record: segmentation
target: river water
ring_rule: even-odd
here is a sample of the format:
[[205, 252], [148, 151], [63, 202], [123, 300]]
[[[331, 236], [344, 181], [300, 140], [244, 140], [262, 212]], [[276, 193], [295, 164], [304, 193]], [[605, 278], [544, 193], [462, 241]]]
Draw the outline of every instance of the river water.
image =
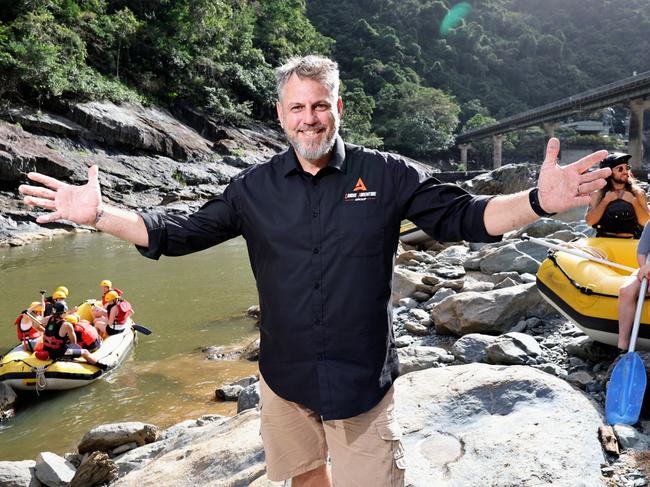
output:
[[154, 331], [150, 336], [139, 335], [137, 345], [129, 357], [120, 367], [94, 383], [76, 390], [21, 397], [16, 417], [0, 423], [0, 460], [34, 459], [39, 451], [50, 451], [60, 454], [74, 451], [85, 432], [99, 424], [124, 421], [144, 421], [163, 427], [205, 414], [235, 414], [235, 403], [214, 402], [214, 392], [221, 384], [257, 372], [257, 363], [242, 361], [208, 361], [200, 349], [206, 345], [236, 346], [253, 340], [258, 334], [252, 319], [245, 316], [246, 309], [258, 301], [243, 239], [238, 238], [208, 250], [180, 258], [164, 258], [157, 262], [142, 257], [133, 246], [104, 234], [81, 234], [76, 236], [38, 242], [29, 246], [0, 249], [0, 316], [4, 324], [0, 328], [0, 353], [4, 353], [17, 343], [14, 321], [19, 311], [40, 298], [39, 289], [47, 290], [49, 295], [60, 284], [69, 288], [68, 305], [78, 304], [89, 298], [100, 298], [99, 282], [107, 278], [122, 290], [135, 309], [134, 320]]

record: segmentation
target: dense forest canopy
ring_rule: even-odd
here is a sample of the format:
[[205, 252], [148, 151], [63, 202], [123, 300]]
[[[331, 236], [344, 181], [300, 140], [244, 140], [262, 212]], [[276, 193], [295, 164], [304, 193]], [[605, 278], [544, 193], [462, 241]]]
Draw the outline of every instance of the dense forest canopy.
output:
[[348, 140], [393, 150], [424, 159], [453, 145], [454, 133], [465, 127], [473, 127], [650, 69], [650, 2], [643, 0], [494, 0], [463, 2], [462, 16], [449, 19], [459, 2], [438, 0], [3, 0], [0, 12], [0, 98], [39, 105], [55, 99], [92, 99], [131, 100], [169, 105], [180, 102], [192, 104], [225, 121], [239, 124], [249, 119], [273, 120], [274, 90], [273, 68], [290, 55], [312, 53], [332, 55], [341, 65], [345, 108], [343, 127]]

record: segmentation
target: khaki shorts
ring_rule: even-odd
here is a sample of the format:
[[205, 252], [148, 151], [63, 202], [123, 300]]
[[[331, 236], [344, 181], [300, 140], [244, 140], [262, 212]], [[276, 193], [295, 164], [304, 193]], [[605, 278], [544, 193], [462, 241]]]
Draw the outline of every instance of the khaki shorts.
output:
[[404, 485], [405, 458], [401, 440], [401, 430], [394, 416], [394, 392], [392, 387], [380, 402], [371, 410], [349, 419], [324, 421], [318, 414], [296, 403], [285, 400], [276, 395], [260, 377], [261, 399], [260, 403], [261, 421], [261, 431], [267, 463], [267, 477], [273, 481], [286, 480], [314, 469], [326, 463], [329, 455], [331, 460], [333, 484], [341, 487], [366, 486], [381, 487], [400, 487]]

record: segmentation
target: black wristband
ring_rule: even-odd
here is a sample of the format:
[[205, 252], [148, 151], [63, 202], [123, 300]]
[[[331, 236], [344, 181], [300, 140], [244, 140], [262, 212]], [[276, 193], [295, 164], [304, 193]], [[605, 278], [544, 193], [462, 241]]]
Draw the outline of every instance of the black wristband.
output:
[[536, 187], [530, 191], [528, 195], [529, 197], [529, 202], [531, 207], [535, 213], [541, 217], [549, 217], [554, 215], [557, 213], [549, 213], [544, 210], [541, 206], [539, 200], [539, 189]]

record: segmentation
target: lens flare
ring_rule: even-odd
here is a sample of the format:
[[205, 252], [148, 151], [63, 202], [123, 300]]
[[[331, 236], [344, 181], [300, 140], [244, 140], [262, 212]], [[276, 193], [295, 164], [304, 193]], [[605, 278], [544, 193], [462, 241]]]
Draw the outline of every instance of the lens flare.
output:
[[446, 36], [450, 30], [458, 26], [465, 17], [470, 13], [472, 9], [471, 5], [467, 2], [460, 2], [452, 7], [449, 11], [445, 16], [440, 26], [440, 33], [442, 36]]

